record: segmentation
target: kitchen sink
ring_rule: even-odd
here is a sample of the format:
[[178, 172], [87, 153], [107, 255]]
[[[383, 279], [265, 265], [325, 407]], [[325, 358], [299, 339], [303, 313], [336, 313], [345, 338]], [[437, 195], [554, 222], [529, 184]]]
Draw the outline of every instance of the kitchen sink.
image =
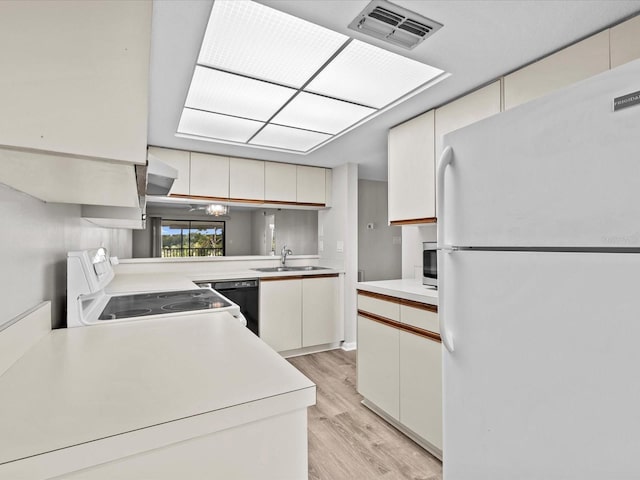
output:
[[284, 272], [307, 271], [322, 270], [327, 269], [326, 267], [310, 266], [287, 266], [283, 267], [275, 267], [255, 268], [251, 270], [263, 272]]

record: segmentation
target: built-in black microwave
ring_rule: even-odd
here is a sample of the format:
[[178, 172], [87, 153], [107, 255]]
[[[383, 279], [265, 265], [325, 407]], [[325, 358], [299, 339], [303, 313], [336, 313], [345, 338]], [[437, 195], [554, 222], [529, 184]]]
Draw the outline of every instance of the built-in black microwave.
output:
[[437, 242], [423, 242], [423, 284], [437, 287], [438, 283], [437, 266]]

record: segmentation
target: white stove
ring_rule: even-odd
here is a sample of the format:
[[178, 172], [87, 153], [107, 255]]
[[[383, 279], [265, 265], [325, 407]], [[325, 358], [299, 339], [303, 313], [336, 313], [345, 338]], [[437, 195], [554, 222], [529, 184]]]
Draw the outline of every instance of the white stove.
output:
[[198, 288], [194, 285], [193, 289], [183, 290], [131, 292], [114, 294], [106, 294], [105, 289], [115, 276], [110, 259], [105, 248], [68, 252], [67, 269], [67, 327], [73, 327], [154, 319], [221, 312], [228, 312], [246, 325], [246, 321], [237, 305], [211, 288]]

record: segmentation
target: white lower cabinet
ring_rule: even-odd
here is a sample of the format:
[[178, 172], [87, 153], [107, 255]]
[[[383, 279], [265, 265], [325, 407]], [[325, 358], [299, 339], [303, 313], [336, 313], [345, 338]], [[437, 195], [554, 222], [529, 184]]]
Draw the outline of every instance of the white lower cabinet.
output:
[[293, 278], [283, 277], [262, 278], [260, 282], [260, 338], [275, 350], [280, 352], [340, 342], [344, 339], [344, 321], [342, 311], [342, 299], [340, 295], [341, 278], [335, 274]]
[[338, 277], [324, 277], [302, 279], [302, 347], [307, 347], [341, 341], [343, 336], [344, 327], [339, 308], [339, 303]]
[[357, 390], [365, 399], [365, 403], [436, 456], [441, 457], [442, 453], [442, 349], [438, 329], [437, 307], [388, 296], [359, 291], [358, 299], [357, 366]]
[[282, 280], [260, 281], [260, 338], [276, 351], [283, 351], [301, 348], [302, 344], [302, 325], [301, 321], [302, 301], [302, 279]]
[[441, 343], [407, 332], [399, 332], [399, 347], [400, 363], [399, 361], [400, 422], [408, 428], [441, 450], [442, 443], [442, 360]]
[[400, 416], [399, 387], [399, 330], [362, 316], [358, 316], [357, 385], [359, 393], [394, 419], [399, 420]]

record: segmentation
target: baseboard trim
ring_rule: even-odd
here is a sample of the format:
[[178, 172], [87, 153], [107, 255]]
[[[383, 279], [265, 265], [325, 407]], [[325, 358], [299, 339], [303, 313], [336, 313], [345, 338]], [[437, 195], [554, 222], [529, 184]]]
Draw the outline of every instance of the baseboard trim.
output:
[[442, 461], [442, 450], [438, 448], [423, 438], [389, 415], [377, 406], [366, 399], [362, 399], [361, 403], [370, 410], [382, 418], [421, 447], [427, 451], [439, 460]]
[[319, 345], [297, 349], [290, 350], [278, 352], [282, 357], [287, 358], [315, 353], [332, 350], [340, 348], [340, 343], [338, 342], [332, 343]]
[[357, 342], [343, 342], [341, 346], [341, 349], [345, 351], [352, 351], [357, 349]]

